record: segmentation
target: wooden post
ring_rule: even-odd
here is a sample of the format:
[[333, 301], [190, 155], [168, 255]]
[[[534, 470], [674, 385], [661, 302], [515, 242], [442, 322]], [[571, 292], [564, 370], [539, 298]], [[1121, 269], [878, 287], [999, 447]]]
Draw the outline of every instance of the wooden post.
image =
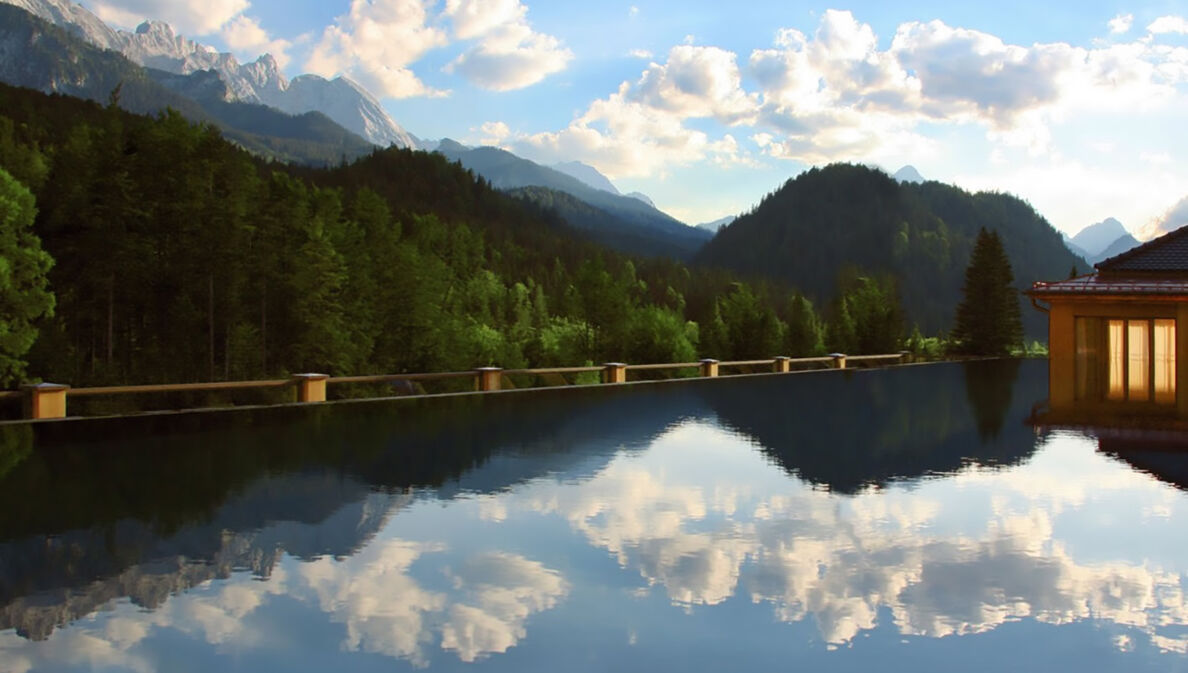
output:
[[602, 373], [602, 382], [607, 384], [626, 383], [626, 363], [610, 362], [604, 363]]
[[25, 409], [25, 417], [32, 420], [64, 418], [66, 414], [66, 398], [70, 385], [48, 383], [25, 384], [20, 388], [26, 392]]
[[703, 377], [717, 377], [719, 370], [719, 360], [708, 358], [700, 360], [700, 375]]
[[790, 372], [791, 358], [788, 356], [776, 356], [773, 361], [773, 372], [778, 373], [786, 373]]
[[315, 373], [302, 373], [291, 376], [297, 388], [297, 401], [303, 403], [322, 402], [326, 401], [326, 382], [329, 376], [325, 374]]
[[840, 369], [846, 369], [846, 354], [842, 353], [830, 353], [829, 357], [833, 358], [833, 368]]
[[477, 378], [478, 388], [481, 391], [498, 391], [501, 387], [501, 375], [502, 369], [498, 367], [482, 367], [475, 370]]
[[912, 352], [907, 350], [903, 350], [899, 352], [901, 364], [912, 363]]

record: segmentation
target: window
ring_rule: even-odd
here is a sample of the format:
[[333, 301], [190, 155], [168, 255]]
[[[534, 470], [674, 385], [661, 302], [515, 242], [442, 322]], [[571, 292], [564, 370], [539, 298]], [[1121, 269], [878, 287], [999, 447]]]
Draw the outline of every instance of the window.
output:
[[1124, 319], [1077, 317], [1075, 323], [1076, 398], [1080, 400], [1102, 400], [1170, 405], [1175, 403], [1175, 319]]

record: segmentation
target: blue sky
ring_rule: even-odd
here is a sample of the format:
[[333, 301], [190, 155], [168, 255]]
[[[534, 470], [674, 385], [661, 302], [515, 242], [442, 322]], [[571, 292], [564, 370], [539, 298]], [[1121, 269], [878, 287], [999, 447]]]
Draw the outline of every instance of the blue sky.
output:
[[86, 4], [108, 21], [127, 26], [145, 17], [169, 21], [182, 33], [251, 61], [267, 50], [280, 58], [286, 73], [346, 74], [374, 91], [397, 121], [421, 138], [449, 137], [471, 144], [496, 144], [543, 163], [577, 159], [596, 166], [623, 191], [644, 191], [663, 209], [691, 224], [745, 211], [785, 181], [810, 166], [839, 160], [870, 163], [892, 170], [911, 163], [925, 176], [974, 189], [1007, 191], [1024, 197], [1061, 230], [1071, 232], [1112, 215], [1141, 236], [1153, 233], [1173, 210], [1188, 220], [1188, 1], [1125, 2], [860, 2], [843, 5], [763, 1], [732, 6], [700, 0], [589, 3], [525, 0], [95, 0]]

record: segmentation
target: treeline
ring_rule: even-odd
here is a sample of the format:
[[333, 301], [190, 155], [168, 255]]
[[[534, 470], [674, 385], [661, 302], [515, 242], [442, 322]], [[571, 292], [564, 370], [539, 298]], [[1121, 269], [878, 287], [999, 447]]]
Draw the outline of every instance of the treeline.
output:
[[704, 272], [667, 259], [632, 260], [591, 243], [549, 212], [505, 195], [438, 155], [389, 148], [329, 170], [266, 163], [224, 140], [217, 130], [169, 113], [150, 119], [77, 99], [0, 86], [0, 165], [34, 193], [38, 210], [34, 229], [55, 262], [49, 277], [57, 308], [38, 323], [39, 336], [27, 356], [27, 376], [79, 385], [249, 379], [306, 370], [342, 374], [453, 370], [491, 364], [506, 367], [567, 365], [614, 360], [648, 362], [814, 355], [833, 349], [858, 352], [898, 350], [902, 330], [893, 284], [853, 273], [834, 307], [831, 327], [808, 299], [780, 285], [742, 281], [727, 272]]
[[[861, 165], [835, 164], [803, 172], [763, 199], [756, 208], [733, 221], [700, 251], [695, 261], [729, 269], [759, 273], [797, 287], [821, 303], [832, 301], [839, 287], [835, 282], [847, 267], [855, 266], [895, 279], [908, 323], [917, 325], [930, 335], [952, 329], [963, 283], [963, 276], [980, 230], [997, 231], [1014, 272], [1016, 290], [1028, 289], [1034, 281], [1066, 278], [1071, 267], [1085, 272], [1089, 265], [1068, 250], [1057, 231], [1026, 202], [1007, 194], [986, 192], [972, 193], [940, 182], [900, 183], [880, 170]], [[1047, 320], [1039, 311], [1023, 311], [1024, 330], [1033, 339], [1046, 338]]]

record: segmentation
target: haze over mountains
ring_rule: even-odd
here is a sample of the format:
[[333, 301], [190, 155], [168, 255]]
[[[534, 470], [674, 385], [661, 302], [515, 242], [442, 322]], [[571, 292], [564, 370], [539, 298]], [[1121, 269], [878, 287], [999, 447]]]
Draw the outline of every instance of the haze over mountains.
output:
[[1065, 238], [1066, 245], [1075, 253], [1083, 257], [1093, 265], [1099, 262], [1122, 253], [1138, 245], [1139, 241], [1132, 236], [1117, 219], [1111, 217], [1084, 228], [1074, 236]]
[[[435, 151], [461, 164], [487, 180], [495, 187], [556, 211], [573, 226], [591, 233], [594, 239], [612, 248], [629, 253], [651, 255], [669, 255], [681, 259], [688, 259], [712, 236], [709, 232], [685, 225], [636, 196], [621, 195], [608, 179], [589, 166], [575, 162], [552, 168], [540, 165], [495, 147], [470, 148], [450, 139], [443, 139]], [[556, 191], [573, 198], [557, 196]], [[610, 186], [609, 190], [595, 185]]]

